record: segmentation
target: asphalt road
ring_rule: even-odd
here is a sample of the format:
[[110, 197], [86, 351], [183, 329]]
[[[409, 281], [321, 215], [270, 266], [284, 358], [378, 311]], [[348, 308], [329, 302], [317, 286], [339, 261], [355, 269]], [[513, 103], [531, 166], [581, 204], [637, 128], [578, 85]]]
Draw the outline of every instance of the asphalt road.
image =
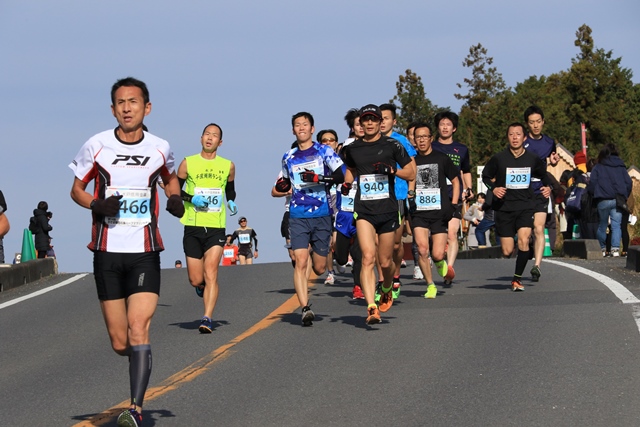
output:
[[[592, 261], [553, 259], [543, 264], [541, 282], [534, 284], [525, 279], [526, 292], [512, 293], [508, 287], [514, 264], [513, 260], [459, 260], [456, 264], [457, 277], [452, 288], [441, 288], [435, 301], [422, 298], [426, 285], [411, 279], [412, 267], [403, 269], [402, 294], [378, 326], [365, 326], [365, 302], [350, 300], [352, 280], [345, 274], [332, 287], [319, 283], [312, 290], [311, 300], [317, 319], [312, 327], [302, 328], [288, 263], [221, 268], [221, 293], [214, 316], [215, 330], [210, 336], [197, 333], [203, 305], [188, 283], [185, 269], [163, 269], [161, 299], [152, 324], [153, 371], [144, 407], [144, 426], [373, 426], [640, 426], [640, 275], [625, 269], [623, 258]], [[100, 312], [91, 274], [78, 279], [75, 275], [62, 275], [0, 294], [0, 410], [2, 425], [29, 426], [115, 425], [114, 416], [129, 403], [128, 361], [112, 352]], [[16, 299], [49, 290], [30, 299]]]

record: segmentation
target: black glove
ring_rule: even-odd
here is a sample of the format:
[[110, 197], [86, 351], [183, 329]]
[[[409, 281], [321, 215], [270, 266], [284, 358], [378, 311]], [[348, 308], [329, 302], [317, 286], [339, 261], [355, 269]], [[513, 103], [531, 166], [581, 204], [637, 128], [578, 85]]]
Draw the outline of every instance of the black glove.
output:
[[105, 199], [96, 199], [92, 204], [91, 210], [95, 214], [100, 216], [113, 217], [117, 215], [120, 207], [120, 199], [124, 196], [120, 195], [113, 195]]
[[308, 182], [317, 183], [319, 180], [319, 175], [318, 175], [313, 171], [309, 170], [305, 170], [305, 171], [300, 173], [300, 179], [304, 182]]
[[276, 191], [283, 193], [287, 193], [291, 188], [291, 181], [286, 178], [282, 177], [277, 180], [275, 187]]
[[343, 182], [343, 183], [341, 186], [341, 194], [345, 196], [348, 196], [350, 191], [352, 187], [352, 183]]
[[174, 194], [168, 198], [166, 210], [174, 216], [180, 218], [184, 215], [185, 210], [182, 199], [180, 195]]
[[414, 214], [417, 210], [417, 206], [416, 202], [415, 197], [411, 197], [407, 199], [408, 203], [409, 209], [410, 214]]
[[395, 175], [395, 171], [393, 167], [392, 166], [385, 163], [380, 162], [373, 164], [374, 168], [374, 173], [379, 174], [388, 175], [393, 176], [391, 175]]

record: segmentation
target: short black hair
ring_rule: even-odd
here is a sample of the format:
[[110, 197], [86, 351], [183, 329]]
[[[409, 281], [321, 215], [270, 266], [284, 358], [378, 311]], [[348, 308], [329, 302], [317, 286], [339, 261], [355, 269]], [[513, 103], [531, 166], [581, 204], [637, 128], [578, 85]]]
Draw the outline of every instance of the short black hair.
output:
[[336, 131], [332, 129], [325, 129], [327, 130], [322, 130], [317, 133], [317, 138], [316, 138], [318, 143], [322, 143], [323, 142], [321, 140], [325, 133], [331, 133], [335, 138], [337, 143], [338, 139], [338, 137]]
[[425, 128], [429, 129], [431, 135], [433, 135], [433, 131], [431, 127], [428, 123], [424, 122], [426, 123], [414, 123], [414, 137], [415, 135], [415, 131], [421, 128]]
[[526, 130], [525, 125], [519, 122], [514, 122], [509, 125], [506, 132], [506, 136], [508, 137], [509, 129], [511, 129], [513, 127], [521, 127], [524, 135], [526, 135]]
[[360, 117], [360, 113], [359, 109], [355, 108], [351, 108], [351, 109], [347, 111], [346, 115], [344, 116], [344, 120], [346, 121], [348, 126], [351, 131], [355, 125], [355, 119]]
[[144, 103], [146, 104], [150, 102], [149, 92], [147, 87], [145, 83], [140, 80], [136, 79], [132, 77], [125, 77], [127, 78], [120, 79], [112, 86], [111, 93], [111, 101], [113, 106], [115, 103], [115, 92], [121, 87], [137, 87], [141, 89], [143, 96]]
[[532, 105], [525, 110], [524, 115], [524, 119], [525, 123], [528, 123], [528, 119], [530, 115], [535, 114], [539, 114], [544, 121], [544, 115], [543, 110], [539, 107], [535, 105]]
[[[406, 132], [407, 134], [409, 133], [409, 129], [414, 128], [419, 124], [422, 124], [419, 122], [414, 122], [416, 121], [409, 123], [406, 128]], [[421, 127], [423, 127], [422, 125]]]
[[211, 126], [215, 126], [219, 129], [220, 133], [220, 139], [222, 139], [223, 133], [222, 129], [221, 128], [218, 124], [214, 123], [208, 123], [204, 128], [202, 132], [202, 134], [203, 136], [207, 128]]
[[314, 125], [314, 121], [313, 117], [310, 113], [306, 112], [299, 112], [294, 115], [293, 115], [291, 120], [292, 126], [293, 128], [295, 120], [301, 117], [303, 117], [309, 120], [311, 126], [313, 127]]
[[48, 211], [48, 203], [45, 201], [40, 201], [37, 206], [37, 209], [45, 211]]
[[397, 108], [394, 104], [390, 103], [384, 103], [379, 106], [379, 109], [382, 111], [391, 111], [393, 119], [396, 119], [396, 112]]
[[436, 127], [439, 127], [439, 124], [441, 120], [445, 119], [449, 119], [452, 123], [454, 128], [458, 128], [458, 122], [459, 118], [457, 114], [453, 112], [449, 111], [444, 111], [437, 113], [434, 118], [434, 122]]

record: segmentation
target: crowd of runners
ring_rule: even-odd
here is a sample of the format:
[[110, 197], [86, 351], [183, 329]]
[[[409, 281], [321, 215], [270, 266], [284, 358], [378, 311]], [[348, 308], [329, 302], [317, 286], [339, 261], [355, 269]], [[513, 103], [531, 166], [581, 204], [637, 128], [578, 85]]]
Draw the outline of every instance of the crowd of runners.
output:
[[[365, 324], [377, 324], [401, 294], [400, 270], [404, 257], [403, 233], [406, 228], [412, 233], [415, 265], [414, 278], [425, 279], [425, 298], [433, 299], [438, 295], [431, 265], [444, 280], [444, 287], [453, 285], [463, 202], [474, 198], [468, 148], [454, 139], [459, 117], [449, 110], [408, 126], [405, 136], [396, 132], [396, 107], [391, 104], [371, 104], [346, 112], [349, 137], [340, 143], [337, 132], [329, 128], [316, 133], [313, 115], [303, 111], [290, 118], [295, 141], [282, 157], [281, 170], [270, 194], [286, 199], [281, 229], [294, 268], [293, 285], [302, 310], [301, 325], [311, 326], [315, 316], [310, 307], [308, 285], [312, 269], [318, 276], [328, 271], [327, 283], [333, 282], [333, 263], [353, 268], [353, 298], [366, 300]], [[111, 110], [119, 126], [92, 136], [82, 147], [69, 166], [74, 172], [71, 199], [92, 212], [92, 239], [88, 246], [94, 255], [93, 269], [99, 301], [113, 350], [129, 359], [131, 406], [118, 416], [118, 426], [139, 426], [142, 420], [142, 408], [152, 366], [149, 327], [158, 302], [160, 286], [160, 253], [164, 248], [157, 223], [160, 209], [159, 188], [167, 195], [166, 210], [184, 225], [183, 245], [189, 281], [203, 301], [203, 315], [198, 329], [202, 334], [213, 332], [212, 316], [218, 297], [218, 268], [223, 257], [249, 264], [258, 257], [257, 236], [242, 216], [238, 228], [232, 235], [226, 234], [226, 214], [237, 215], [234, 163], [216, 153], [223, 142], [222, 126], [212, 123], [205, 126], [200, 139], [201, 151], [182, 160], [177, 168], [169, 143], [149, 132], [142, 121], [152, 110], [146, 83], [130, 77], [116, 81], [111, 90]], [[508, 147], [494, 156], [485, 167], [481, 179], [493, 195], [496, 229], [505, 256], [511, 256], [517, 238], [518, 250], [511, 290], [522, 291], [521, 276], [532, 254], [535, 260], [531, 279], [539, 280], [544, 239], [537, 238], [533, 255], [529, 250], [529, 236], [544, 223], [550, 190], [545, 167], [558, 161], [553, 140], [542, 134], [543, 112], [535, 106], [524, 112], [529, 130], [517, 122], [505, 128]], [[241, 249], [225, 252], [237, 238]], [[90, 182], [94, 182], [93, 192], [86, 191]]]
[[[400, 294], [400, 268], [404, 258], [403, 232], [408, 229], [413, 238], [415, 267], [414, 278], [424, 279], [426, 286], [425, 298], [436, 298], [438, 291], [433, 278], [432, 265], [442, 278], [444, 286], [451, 286], [455, 277], [454, 265], [459, 248], [458, 235], [461, 225], [463, 203], [474, 199], [468, 147], [454, 139], [459, 117], [451, 111], [439, 112], [433, 119], [409, 124], [405, 136], [394, 131], [396, 124], [396, 107], [392, 104], [370, 104], [358, 109], [349, 110], [345, 116], [350, 136], [340, 143], [334, 129], [322, 130], [316, 134], [313, 116], [305, 111], [292, 116], [292, 126], [296, 141], [282, 158], [282, 169], [272, 190], [272, 197], [288, 197], [281, 228], [294, 266], [294, 285], [302, 311], [301, 321], [304, 326], [311, 325], [315, 317], [308, 299], [308, 280], [312, 269], [318, 276], [328, 270], [326, 284], [333, 284], [333, 257], [339, 268], [351, 264], [353, 273], [353, 299], [366, 299], [367, 309], [365, 321], [369, 325], [381, 322], [380, 314], [388, 311]], [[504, 256], [511, 257], [517, 240], [518, 247], [515, 270], [511, 284], [512, 291], [524, 291], [521, 279], [529, 259], [536, 259], [531, 271], [532, 281], [538, 281], [542, 275], [540, 265], [544, 248], [544, 225], [549, 207], [550, 181], [546, 172], [547, 164], [555, 165], [559, 161], [554, 140], [542, 133], [544, 118], [541, 108], [532, 106], [523, 113], [528, 129], [522, 123], [513, 123], [506, 128], [507, 149], [494, 155], [484, 168], [481, 180], [492, 194], [496, 228]], [[533, 229], [536, 237], [534, 248], [530, 251], [529, 242]]]

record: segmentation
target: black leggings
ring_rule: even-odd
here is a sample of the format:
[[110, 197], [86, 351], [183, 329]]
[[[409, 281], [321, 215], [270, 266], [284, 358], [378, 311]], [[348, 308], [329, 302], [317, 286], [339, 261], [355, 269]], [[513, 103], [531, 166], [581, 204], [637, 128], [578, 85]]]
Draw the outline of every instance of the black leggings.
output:
[[337, 231], [334, 249], [334, 258], [339, 265], [345, 265], [348, 261], [348, 256], [350, 252], [353, 262], [353, 268], [354, 284], [360, 284], [360, 276], [362, 265], [362, 253], [356, 236], [349, 238]]

